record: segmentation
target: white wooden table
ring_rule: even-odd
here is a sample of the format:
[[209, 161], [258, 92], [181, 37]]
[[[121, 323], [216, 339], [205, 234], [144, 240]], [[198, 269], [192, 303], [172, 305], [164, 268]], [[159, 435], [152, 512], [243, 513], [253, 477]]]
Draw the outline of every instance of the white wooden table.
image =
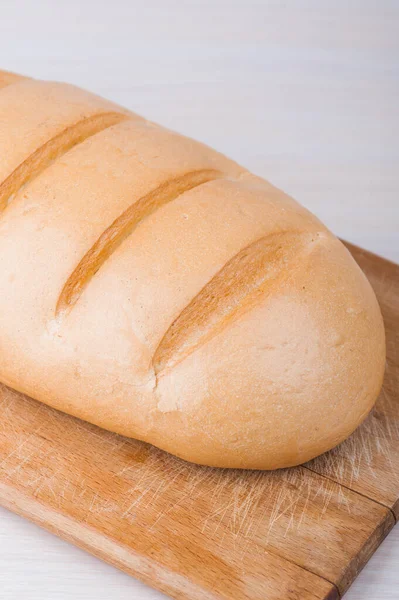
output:
[[[0, 47], [1, 67], [38, 77], [70, 81], [118, 101], [156, 121], [208, 143], [285, 189], [318, 215], [340, 236], [399, 262], [399, 0], [377, 0], [127, 0], [2, 0], [0, 7]], [[0, 508], [0, 597], [4, 600], [89, 600], [161, 599], [161, 594]], [[380, 548], [346, 596], [350, 600], [391, 600], [399, 598], [399, 527]]]

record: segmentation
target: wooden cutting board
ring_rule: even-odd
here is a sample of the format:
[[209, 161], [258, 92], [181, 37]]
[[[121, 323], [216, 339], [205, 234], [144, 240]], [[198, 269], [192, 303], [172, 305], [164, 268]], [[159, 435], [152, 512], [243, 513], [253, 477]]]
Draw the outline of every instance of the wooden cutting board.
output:
[[349, 245], [350, 250], [371, 281], [380, 301], [386, 325], [388, 354], [385, 384], [374, 411], [360, 428], [341, 446], [304, 466], [275, 472], [257, 472], [218, 470], [188, 464], [146, 444], [115, 435], [58, 412], [0, 385], [0, 503], [78, 545], [175, 598], [221, 600], [335, 600], [343, 594], [394, 524], [399, 511], [399, 266]]

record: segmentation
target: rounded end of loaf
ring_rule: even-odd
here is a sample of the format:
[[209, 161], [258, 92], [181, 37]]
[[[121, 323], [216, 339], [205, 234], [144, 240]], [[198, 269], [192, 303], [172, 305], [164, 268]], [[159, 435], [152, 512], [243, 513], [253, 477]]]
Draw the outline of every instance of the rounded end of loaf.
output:
[[261, 469], [283, 468], [301, 464], [337, 445], [349, 436], [365, 418], [373, 406], [381, 389], [385, 364], [385, 335], [380, 309], [370, 284], [345, 247], [330, 234], [321, 234], [312, 242], [295, 267], [290, 269], [279, 285], [271, 290], [266, 286], [262, 295], [252, 307], [173, 367], [159, 374], [156, 392], [158, 399], [153, 428], [148, 441], [188, 461], [218, 467]]

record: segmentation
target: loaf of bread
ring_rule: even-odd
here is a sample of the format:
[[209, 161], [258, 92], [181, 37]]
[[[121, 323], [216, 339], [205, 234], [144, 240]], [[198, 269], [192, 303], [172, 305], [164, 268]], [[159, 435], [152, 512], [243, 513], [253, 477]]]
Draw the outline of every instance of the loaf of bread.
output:
[[70, 85], [37, 81], [0, 71], [0, 381], [44, 403], [119, 434], [143, 440], [187, 460], [211, 466], [270, 469], [300, 464], [342, 442], [368, 414], [380, 392], [385, 362], [384, 328], [378, 304], [369, 283], [346, 249], [318, 219], [280, 190], [204, 145], [160, 127], [112, 103]]

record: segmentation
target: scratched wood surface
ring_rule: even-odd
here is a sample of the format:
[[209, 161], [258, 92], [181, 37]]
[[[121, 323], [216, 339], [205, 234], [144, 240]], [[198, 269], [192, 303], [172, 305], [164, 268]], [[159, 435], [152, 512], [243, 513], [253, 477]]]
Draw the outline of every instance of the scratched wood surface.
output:
[[399, 480], [399, 267], [364, 251], [349, 247], [368, 276], [378, 295], [386, 322], [388, 355], [385, 384], [374, 412], [350, 439], [336, 449], [302, 467], [274, 472], [256, 472], [217, 470], [188, 464], [148, 445], [115, 435], [63, 414], [5, 387], [0, 387], [0, 503], [176, 598], [222, 600], [335, 600], [342, 595], [392, 527], [398, 514]]

